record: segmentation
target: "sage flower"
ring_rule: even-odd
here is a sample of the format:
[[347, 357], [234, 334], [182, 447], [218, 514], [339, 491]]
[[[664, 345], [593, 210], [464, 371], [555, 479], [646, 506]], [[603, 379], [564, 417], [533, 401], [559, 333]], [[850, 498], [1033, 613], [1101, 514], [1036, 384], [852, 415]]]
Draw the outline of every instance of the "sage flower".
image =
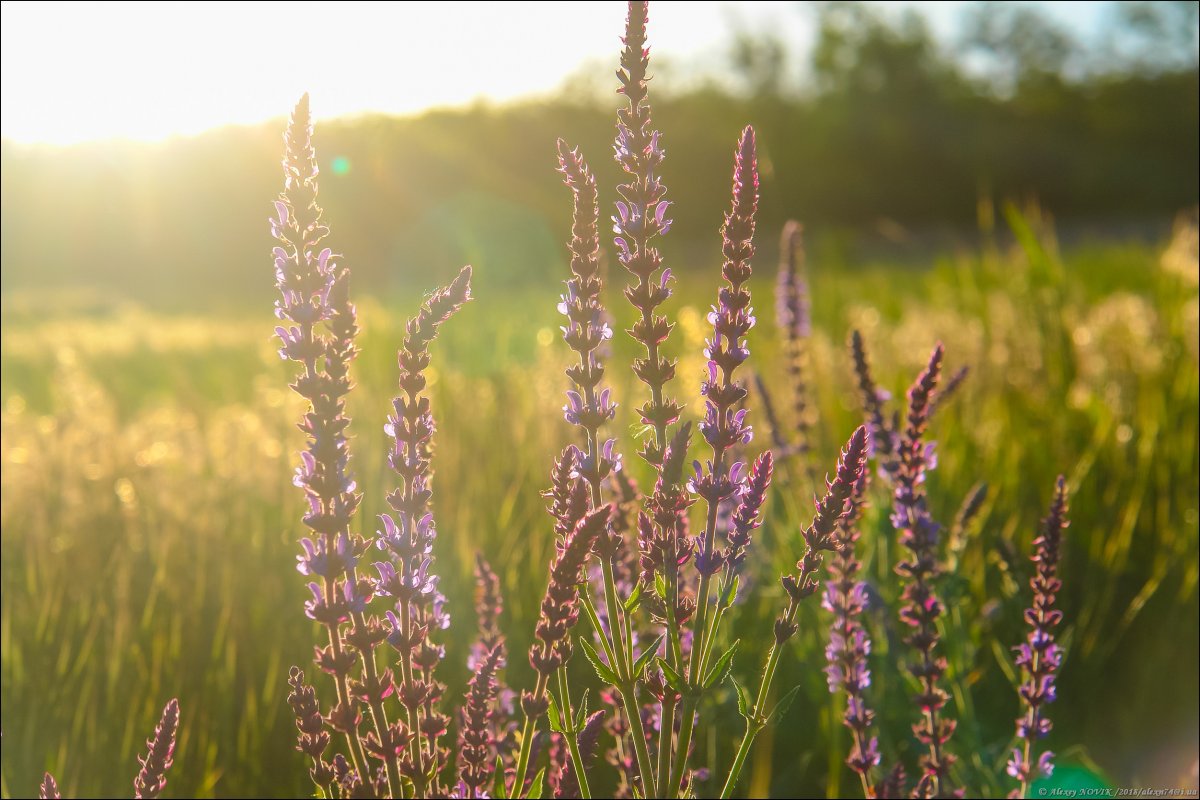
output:
[[934, 582], [940, 571], [938, 550], [940, 530], [928, 511], [924, 490], [926, 471], [933, 467], [933, 450], [923, 439], [945, 352], [939, 343], [932, 353], [927, 366], [909, 389], [905, 431], [900, 438], [896, 460], [892, 521], [901, 543], [912, 555], [898, 563], [895, 569], [904, 581], [900, 619], [912, 629], [905, 641], [915, 650], [920, 661], [908, 667], [922, 688], [916, 700], [921, 716], [914, 729], [917, 738], [929, 750], [920, 760], [933, 794], [949, 793], [948, 774], [955, 757], [946, 751], [946, 745], [955, 728], [955, 722], [942, 712], [949, 696], [938, 684], [948, 668], [946, 659], [935, 652], [940, 637], [937, 622], [944, 608], [935, 591]]
[[1023, 614], [1030, 629], [1025, 642], [1016, 648], [1016, 664], [1024, 676], [1018, 692], [1026, 709], [1016, 724], [1017, 736], [1022, 742], [1022, 747], [1014, 749], [1007, 766], [1007, 773], [1019, 781], [1020, 787], [1011, 796], [1024, 797], [1030, 783], [1038, 777], [1051, 775], [1053, 768], [1053, 752], [1044, 751], [1034, 764], [1033, 753], [1036, 740], [1047, 736], [1053, 726], [1043, 707], [1056, 699], [1056, 675], [1062, 663], [1062, 652], [1055, 640], [1054, 630], [1062, 620], [1062, 611], [1054, 608], [1055, 599], [1062, 586], [1058, 573], [1063, 532], [1069, 524], [1067, 492], [1064, 477], [1058, 476], [1054, 500], [1048, 514], [1041, 522], [1041, 534], [1034, 542], [1035, 573], [1029, 582], [1033, 592], [1033, 603]]
[[165, 707], [153, 736], [147, 740], [147, 754], [143, 757], [139, 755], [140, 770], [134, 781], [135, 798], [157, 798], [166, 786], [166, 773], [172, 765], [179, 719], [179, 705], [177, 699], [172, 699]]
[[618, 260], [638, 281], [626, 290], [626, 296], [640, 315], [628, 332], [646, 348], [646, 357], [634, 360], [634, 373], [651, 390], [651, 397], [639, 410], [643, 424], [651, 427], [655, 436], [642, 447], [641, 455], [654, 466], [660, 465], [667, 441], [667, 428], [678, 419], [682, 406], [664, 395], [665, 386], [675, 375], [676, 361], [664, 357], [659, 349], [668, 337], [673, 325], [655, 310], [670, 296], [671, 270], [662, 268], [662, 257], [652, 240], [670, 229], [669, 203], [659, 172], [665, 156], [659, 132], [653, 128], [647, 93], [649, 50], [646, 46], [647, 2], [630, 1], [617, 78], [627, 105], [619, 110], [614, 150], [616, 161], [629, 179], [616, 188], [620, 196], [613, 221]]
[[852, 732], [852, 745], [846, 763], [861, 776], [865, 797], [873, 796], [872, 771], [881, 762], [877, 738], [868, 734], [875, 713], [866, 704], [865, 691], [870, 686], [871, 674], [867, 659], [871, 649], [871, 640], [862, 620], [867, 604], [866, 584], [857, 578], [862, 566], [855, 551], [859, 537], [858, 523], [865, 505], [865, 495], [870, 473], [864, 469], [853, 490], [849, 510], [838, 522], [835, 542], [837, 546], [829, 563], [829, 576], [821, 605], [834, 615], [826, 650], [828, 686], [831, 692], [845, 691], [846, 705], [842, 721]]
[[807, 467], [807, 457], [811, 447], [811, 410], [808, 397], [809, 341], [811, 334], [811, 311], [802, 235], [803, 227], [797, 221], [788, 221], [783, 228], [780, 245], [780, 261], [776, 290], [776, 322], [783, 339], [783, 351], [791, 389], [793, 423], [796, 437], [795, 449]]
[[494, 762], [494, 735], [492, 725], [493, 707], [498, 691], [497, 672], [503, 663], [503, 643], [498, 643], [487, 651], [479, 662], [468, 685], [462, 716], [459, 744], [460, 779], [468, 791], [467, 798], [485, 796], [484, 788], [489, 782]]

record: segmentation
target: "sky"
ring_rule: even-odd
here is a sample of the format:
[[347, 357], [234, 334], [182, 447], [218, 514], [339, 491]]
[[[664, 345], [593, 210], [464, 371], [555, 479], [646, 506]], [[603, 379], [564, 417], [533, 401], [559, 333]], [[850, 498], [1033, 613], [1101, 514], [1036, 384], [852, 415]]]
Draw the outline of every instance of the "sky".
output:
[[[497, 102], [548, 93], [582, 70], [615, 70], [626, 3], [607, 0], [602, 2], [208, 3], [88, 3], [2, 2], [0, 10], [0, 137], [18, 142], [64, 144], [111, 138], [153, 141], [230, 124], [254, 124], [284, 115], [304, 91], [310, 92], [317, 120], [366, 112], [411, 113], [437, 106], [466, 104], [481, 99]], [[654, 57], [683, 75], [717, 72], [724, 57], [731, 26], [779, 33], [801, 52], [813, 41], [813, 15], [798, 2], [653, 2], [650, 8], [650, 43]], [[1083, 36], [1097, 28], [1108, 3], [1034, 2]], [[951, 38], [967, 2], [889, 2], [895, 12], [911, 6], [927, 14], [936, 33]]]

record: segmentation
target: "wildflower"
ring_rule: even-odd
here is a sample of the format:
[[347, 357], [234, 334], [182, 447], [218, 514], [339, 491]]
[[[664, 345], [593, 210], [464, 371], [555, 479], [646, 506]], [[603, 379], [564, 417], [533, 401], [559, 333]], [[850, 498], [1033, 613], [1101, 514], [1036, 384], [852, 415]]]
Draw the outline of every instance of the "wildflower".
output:
[[1022, 671], [1024, 678], [1018, 691], [1026, 710], [1017, 720], [1017, 736], [1023, 743], [1022, 748], [1014, 748], [1012, 757], [1007, 764], [1007, 772], [1021, 784], [1014, 796], [1024, 797], [1030, 782], [1041, 776], [1049, 776], [1053, 769], [1053, 753], [1046, 751], [1039, 756], [1036, 765], [1031, 761], [1035, 740], [1047, 736], [1053, 726], [1043, 707], [1056, 699], [1055, 679], [1062, 662], [1062, 652], [1055, 640], [1054, 630], [1062, 620], [1062, 612], [1053, 606], [1062, 585], [1057, 573], [1060, 559], [1062, 534], [1069, 524], [1067, 493], [1064, 477], [1059, 476], [1051, 509], [1041, 524], [1041, 534], [1034, 542], [1035, 573], [1029, 582], [1033, 592], [1033, 603], [1024, 616], [1030, 629], [1025, 642], [1016, 648], [1016, 664]]
[[796, 436], [796, 452], [805, 459], [811, 448], [811, 413], [808, 400], [807, 375], [809, 368], [808, 340], [811, 335], [811, 313], [802, 236], [802, 227], [798, 222], [790, 221], [785, 224], [781, 235], [780, 260], [776, 292], [776, 320], [783, 337], [784, 356], [791, 385], [793, 419]]
[[617, 215], [612, 217], [619, 262], [637, 278], [637, 284], [626, 289], [626, 296], [640, 315], [628, 332], [646, 348], [646, 357], [635, 360], [633, 368], [637, 377], [651, 389], [651, 398], [639, 409], [643, 423], [651, 427], [655, 436], [645, 444], [640, 454], [655, 467], [661, 463], [667, 440], [667, 428], [677, 420], [682, 407], [664, 394], [665, 385], [675, 376], [675, 360], [663, 357], [659, 350], [674, 326], [655, 311], [670, 295], [671, 270], [662, 268], [662, 257], [652, 240], [668, 231], [671, 223], [665, 187], [658, 173], [665, 156], [659, 132], [653, 129], [647, 93], [649, 50], [646, 46], [647, 2], [630, 2], [618, 77], [627, 106], [618, 110], [617, 134], [614, 147], [615, 159], [629, 179], [618, 187]]
[[172, 765], [179, 719], [179, 706], [177, 700], [172, 699], [164, 709], [153, 737], [147, 740], [148, 751], [145, 757], [139, 756], [140, 770], [134, 781], [135, 798], [154, 798], [159, 796], [166, 785], [166, 773]]
[[905, 641], [917, 651], [920, 661], [908, 668], [922, 688], [916, 700], [922, 716], [914, 728], [918, 740], [929, 749], [921, 760], [925, 778], [934, 794], [948, 793], [948, 774], [955, 757], [946, 751], [946, 745], [955, 728], [955, 722], [941, 712], [950, 696], [938, 684], [947, 669], [946, 658], [934, 654], [940, 638], [937, 623], [943, 606], [935, 593], [934, 580], [940, 573], [938, 558], [939, 528], [927, 509], [924, 487], [926, 471], [933, 468], [932, 449], [922, 441], [940, 374], [944, 351], [939, 343], [932, 353], [927, 366], [909, 389], [906, 426], [896, 452], [892, 523], [899, 533], [900, 542], [912, 555], [899, 562], [895, 570], [905, 581], [899, 618], [912, 629]]

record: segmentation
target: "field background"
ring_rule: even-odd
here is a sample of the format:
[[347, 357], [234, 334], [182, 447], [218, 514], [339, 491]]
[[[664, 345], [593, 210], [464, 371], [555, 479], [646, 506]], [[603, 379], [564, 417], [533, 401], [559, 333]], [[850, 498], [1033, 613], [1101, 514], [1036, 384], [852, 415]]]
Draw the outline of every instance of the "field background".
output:
[[[180, 696], [185, 722], [171, 789], [179, 796], [198, 794], [305, 794], [307, 779], [283, 696], [287, 666], [308, 660], [314, 633], [301, 611], [303, 580], [292, 570], [301, 500], [288, 480], [301, 439], [293, 424], [302, 409], [285, 386], [290, 374], [274, 354], [268, 308], [257, 315], [191, 317], [127, 307], [44, 310], [10, 303], [3, 332], [3, 681], [5, 792], [20, 795], [51, 767], [66, 791], [122, 791], [138, 748], [167, 696]], [[1060, 255], [1033, 239], [1026, 245], [944, 259], [930, 270], [814, 265], [814, 385], [820, 417], [820, 470], [831, 470], [836, 448], [857, 422], [857, 405], [844, 339], [851, 325], [864, 330], [880, 381], [899, 397], [935, 339], [947, 343], [949, 365], [971, 365], [968, 382], [932, 425], [941, 462], [930, 483], [934, 513], [946, 523], [975, 481], [988, 481], [990, 496], [946, 586], [954, 597], [948, 637], [960, 730], [955, 741], [974, 780], [999, 774], [1018, 709], [1006, 667], [1027, 597], [1028, 547], [1058, 471], [1066, 472], [1073, 493], [1062, 597], [1070, 648], [1053, 714], [1062, 766], [1078, 765], [1118, 785], [1182, 780], [1195, 751], [1197, 619], [1197, 302], [1194, 253], [1187, 273], [1164, 268], [1161, 247], [1105, 245]], [[472, 637], [470, 568], [475, 550], [485, 553], [503, 578], [512, 654], [525, 652], [544, 580], [551, 529], [539, 498], [551, 457], [570, 437], [559, 413], [568, 354], [557, 336], [554, 287], [518, 295], [480, 294], [435, 346], [437, 567], [455, 614], [444, 673], [456, 696], [465, 682], [465, 652]], [[822, 618], [813, 603], [778, 683], [804, 689], [776, 736], [762, 740], [748, 787], [821, 791], [845, 744], [821, 674]], [[381, 510], [385, 416], [402, 322], [417, 296], [386, 303], [364, 297], [362, 350], [353, 400], [355, 462], [365, 498], [363, 521]], [[798, 480], [774, 495], [755, 570], [765, 580], [732, 626], [746, 639], [737, 676], [752, 680], [781, 593], [770, 579], [796, 557], [798, 519], [807, 521], [809, 489]], [[702, 281], [717, 282], [712, 268], [686, 285], [672, 342], [682, 361], [677, 393], [694, 397], [702, 367]], [[896, 620], [879, 611], [879, 704], [889, 752], [909, 747], [900, 679], [885, 663]], [[881, 594], [892, 598], [894, 547], [876, 496], [864, 540]], [[767, 321], [752, 334], [753, 364], [783, 395], [772, 327]], [[612, 372], [621, 397], [629, 398], [628, 347], [618, 338]], [[523, 657], [514, 654], [509, 679], [520, 687], [531, 678]], [[737, 722], [730, 695], [714, 710], [728, 726]], [[710, 723], [701, 747], [730, 747]], [[770, 306], [771, 285], [764, 279], [755, 286], [759, 307]]]
[[[1060, 472], [1073, 494], [1062, 572], [1067, 655], [1052, 713], [1057, 786], [1196, 786], [1200, 717], [1198, 277], [1196, 231], [1197, 74], [1195, 64], [1144, 62], [1081, 77], [1026, 52], [1005, 91], [970, 81], [925, 33], [856, 8], [850, 24], [827, 18], [815, 93], [799, 96], [771, 82], [770, 41], [734, 41], [736, 85], [663, 93], [656, 119], [668, 138], [667, 181], [677, 224], [663, 243], [679, 289], [665, 309], [679, 323], [668, 348], [681, 362], [672, 390], [696, 418], [706, 313], [718, 286], [719, 226], [736, 129], [755, 121], [765, 153], [750, 363], [785, 407], [788, 393], [772, 315], [778, 228], [793, 215], [807, 223], [814, 326], [810, 386], [818, 420], [812, 465], [792, 463], [776, 483], [750, 565], [754, 591], [727, 628], [743, 637], [734, 677], [756, 681], [782, 592], [775, 578], [794, 561], [814, 490], [805, 468], [824, 476], [861, 416], [845, 341], [852, 327], [864, 332], [878, 381], [899, 399], [938, 339], [946, 344], [948, 369], [970, 366], [969, 379], [931, 424], [940, 464], [929, 480], [933, 515], [948, 527], [963, 497], [981, 480], [990, 488], [981, 516], [948, 554], [946, 640], [960, 777], [976, 793], [1008, 792], [1004, 769], [1019, 711], [1010, 661], [1028, 599], [1029, 547]], [[288, 666], [310, 664], [315, 627], [303, 616], [304, 580], [294, 569], [302, 497], [290, 482], [302, 441], [290, 368], [275, 355], [267, 214], [279, 187], [280, 123], [146, 146], [110, 142], [64, 149], [3, 143], [3, 291], [0, 297], [0, 728], [0, 795], [27, 796], [50, 769], [67, 796], [128, 793], [138, 754], [166, 699], [179, 696], [183, 720], [168, 796], [304, 796], [312, 792], [285, 699]], [[457, 704], [473, 637], [471, 562], [482, 551], [504, 582], [511, 686], [533, 684], [525, 658], [553, 544], [541, 497], [553, 457], [572, 436], [561, 416], [569, 355], [557, 328], [570, 200], [552, 170], [554, 136], [582, 144], [598, 174], [606, 216], [617, 175], [609, 157], [613, 105], [576, 81], [545, 102], [334, 122], [316, 132], [331, 243], [350, 267], [363, 330], [350, 403], [353, 462], [365, 498], [358, 524], [369, 533], [390, 484], [383, 431], [404, 323], [430, 289], [465, 261], [476, 266], [476, 297], [434, 344], [436, 567], [454, 619], [441, 676]], [[743, 795], [858, 792], [843, 761], [848, 741], [822, 671], [826, 615], [810, 600], [775, 684], [801, 688], [786, 717], [759, 739], [740, 786]], [[895, 542], [878, 485], [863, 526], [867, 574], [881, 604], [871, 610], [875, 704], [885, 760], [915, 759], [896, 611]], [[696, 755], [722, 776], [742, 728], [729, 684], [704, 713]], [[627, 366], [635, 351], [618, 332], [608, 372], [621, 407], [615, 426], [629, 467], [641, 478], [629, 411], [644, 399]], [[604, 297], [622, 329], [631, 317], [614, 260]], [[752, 404], [756, 449], [767, 445], [765, 420]], [[578, 658], [579, 680], [595, 681]]]

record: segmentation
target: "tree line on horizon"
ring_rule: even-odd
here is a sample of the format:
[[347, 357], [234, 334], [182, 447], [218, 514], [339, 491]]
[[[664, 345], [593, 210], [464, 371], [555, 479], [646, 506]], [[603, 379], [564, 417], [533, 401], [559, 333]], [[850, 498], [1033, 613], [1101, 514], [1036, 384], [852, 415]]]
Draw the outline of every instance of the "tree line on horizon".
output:
[[[730, 162], [737, 131], [749, 120], [760, 134], [763, 230], [795, 217], [807, 223], [817, 258], [846, 261], [863, 242], [883, 238], [903, 254], [905, 240], [933, 231], [974, 231], [981, 201], [1034, 200], [1060, 220], [1086, 222], [1101, 230], [1149, 222], [1162, 224], [1197, 201], [1200, 86], [1195, 55], [1196, 3], [1124, 3], [1118, 8], [1124, 48], [1093, 53], [1031, 7], [988, 3], [975, 9], [960, 47], [949, 52], [917, 13], [892, 16], [858, 3], [818, 3], [816, 36], [803, 85], [797, 87], [788, 74], [790, 46], [772, 34], [732, 33], [725, 80], [700, 81], [673, 92], [668, 80], [651, 82], [657, 120], [668, 131], [687, 131], [667, 140], [664, 175], [674, 188], [675, 235], [665, 254], [677, 272], [712, 265], [726, 179], [706, 164]], [[560, 276], [571, 206], [555, 170], [555, 138], [580, 146], [597, 174], [602, 204], [610, 208], [618, 172], [611, 158], [610, 118], [617, 101], [567, 82], [555, 97], [501, 106], [481, 104], [405, 117], [369, 115], [319, 125], [323, 204], [338, 233], [333, 246], [354, 265], [356, 281], [367, 290], [422, 290], [467, 261], [477, 265], [479, 287], [522, 286]], [[157, 145], [110, 142], [59, 148], [19, 146], [6, 141], [0, 149], [2, 288], [87, 287], [153, 304], [255, 303], [271, 291], [262, 224], [277, 177], [278, 124], [222, 129]]]

